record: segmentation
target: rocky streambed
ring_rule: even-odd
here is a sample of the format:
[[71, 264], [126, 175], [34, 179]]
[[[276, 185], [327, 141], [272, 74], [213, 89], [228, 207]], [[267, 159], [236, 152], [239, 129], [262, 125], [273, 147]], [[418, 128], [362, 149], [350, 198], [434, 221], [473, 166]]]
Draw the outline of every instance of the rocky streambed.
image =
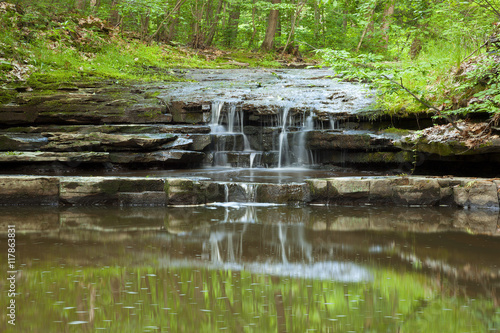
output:
[[[294, 203], [348, 203], [371, 204], [380, 202], [401, 205], [450, 205], [498, 209], [498, 197], [493, 196], [493, 187], [499, 187], [496, 180], [481, 180], [488, 189], [474, 190], [475, 178], [447, 178], [422, 180], [403, 176], [404, 182], [386, 178], [388, 189], [378, 200], [375, 188], [382, 182], [349, 177], [349, 186], [358, 190], [344, 193], [342, 189], [326, 185], [327, 191], [315, 187], [311, 184], [332, 184], [331, 176], [421, 174], [495, 177], [499, 175], [500, 141], [497, 136], [472, 148], [456, 140], [444, 140], [427, 135], [410, 135], [416, 130], [432, 125], [432, 119], [423, 113], [416, 118], [397, 117], [373, 119], [373, 93], [360, 85], [334, 81], [330, 70], [267, 70], [257, 69], [235, 70], [213, 70], [175, 71], [183, 82], [139, 84], [122, 84], [110, 82], [82, 83], [77, 82], [46, 86], [43, 90], [26, 86], [4, 91], [0, 108], [0, 171], [5, 174], [32, 174], [49, 176], [98, 174], [115, 177], [119, 171], [133, 177], [135, 172], [146, 172], [150, 175], [167, 170], [202, 170], [209, 167], [233, 172], [237, 169], [299, 168], [313, 170], [336, 170], [334, 174], [313, 174], [306, 179], [267, 182], [261, 179], [248, 180], [242, 188], [208, 177], [184, 180], [207, 189], [174, 200], [165, 188], [172, 178], [162, 173], [159, 189], [150, 190], [141, 186], [143, 178], [129, 178], [128, 185], [109, 192], [89, 185], [103, 180], [71, 180], [86, 199], [79, 201], [66, 198], [68, 180], [63, 177], [33, 178], [21, 176], [17, 178], [5, 177], [1, 181], [2, 204], [96, 204], [102, 202], [123, 205], [143, 205], [200, 204], [231, 199], [249, 201], [242, 189], [258, 184], [259, 191], [252, 200], [259, 202]], [[51, 184], [47, 202], [38, 192], [45, 181]], [[488, 199], [463, 199], [486, 190]], [[421, 184], [432, 183], [432, 195], [420, 189]], [[354, 168], [344, 172], [341, 167]]]

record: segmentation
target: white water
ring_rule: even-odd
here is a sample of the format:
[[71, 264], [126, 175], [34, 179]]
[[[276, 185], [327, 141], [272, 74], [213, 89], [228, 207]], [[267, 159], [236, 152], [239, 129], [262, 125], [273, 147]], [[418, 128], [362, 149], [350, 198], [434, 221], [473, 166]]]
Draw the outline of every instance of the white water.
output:
[[308, 132], [314, 130], [314, 119], [311, 113], [303, 123], [300, 132], [298, 136], [298, 141], [296, 145], [294, 145], [294, 154], [297, 160], [297, 164], [301, 166], [306, 166], [311, 165], [313, 161], [312, 154], [310, 150], [306, 148], [307, 143], [306, 141]]
[[289, 106], [285, 106], [282, 111], [281, 123], [280, 124], [281, 129], [279, 137], [279, 151], [278, 164], [278, 168], [282, 168], [283, 165], [288, 165], [289, 157], [289, 153], [287, 124], [288, 116], [290, 108]]
[[[209, 126], [211, 130], [211, 134], [216, 136], [216, 142], [213, 153], [213, 166], [229, 167], [232, 166], [228, 162], [228, 154], [238, 150], [238, 137], [242, 136], [243, 146], [243, 151], [248, 152], [252, 152], [248, 138], [244, 132], [244, 114], [242, 109], [238, 107], [238, 104], [234, 102], [213, 102], [211, 109], [211, 120]], [[232, 138], [232, 146], [227, 148], [226, 144], [228, 136]]]

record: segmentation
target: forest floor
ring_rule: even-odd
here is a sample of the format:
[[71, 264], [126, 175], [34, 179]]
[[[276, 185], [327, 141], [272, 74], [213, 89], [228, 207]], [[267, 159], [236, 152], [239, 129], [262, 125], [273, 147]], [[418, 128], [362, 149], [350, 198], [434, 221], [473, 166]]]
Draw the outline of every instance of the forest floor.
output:
[[[141, 40], [141, 36], [113, 27], [101, 19], [92, 16], [80, 17], [53, 16], [48, 18], [41, 15], [20, 13], [12, 3], [0, 2], [0, 25], [5, 28], [0, 31], [0, 104], [9, 101], [17, 90], [54, 90], [62, 84], [80, 81], [106, 81], [124, 84], [128, 82], [164, 82], [186, 80], [175, 70], [195, 68], [301, 68], [312, 66], [333, 65], [317, 54], [287, 54], [278, 49], [273, 52], [243, 49], [222, 49], [214, 47], [195, 49], [185, 45], [159, 43]], [[435, 70], [431, 62], [424, 61], [404, 70], [400, 81], [420, 96], [426, 95], [429, 101], [438, 111], [423, 107], [411, 96], [402, 89], [392, 84], [380, 89], [377, 100], [379, 112], [375, 116], [388, 115], [396, 117], [414, 117], [419, 114], [458, 121], [469, 117], [456, 111], [464, 106], [474, 113], [477, 109], [484, 114], [480, 119], [487, 120], [486, 128], [476, 133], [475, 125], [471, 125], [467, 122], [461, 122], [462, 130], [452, 127], [459, 135], [452, 138], [472, 142], [467, 133], [474, 133], [475, 142], [485, 142], [498, 125], [498, 117], [488, 118], [498, 112], [496, 97], [500, 91], [500, 84], [485, 85], [480, 75], [491, 75], [489, 71], [480, 70], [481, 64], [492, 59], [484, 55], [471, 58], [457, 69], [447, 67], [441, 72]], [[404, 68], [405, 62], [391, 63], [380, 61], [373, 66], [380, 66], [380, 73], [374, 71], [373, 76], [391, 72], [391, 67]], [[366, 74], [366, 67], [353, 66], [352, 62], [345, 61], [341, 66], [333, 66], [333, 70], [341, 69], [358, 70], [353, 75]], [[442, 118], [439, 112], [452, 111], [451, 116]], [[433, 131], [438, 134], [444, 130], [437, 126]], [[481, 105], [490, 105], [490, 109], [483, 110]], [[419, 135], [434, 135], [425, 131]], [[429, 77], [436, 82], [429, 82]], [[341, 75], [349, 76], [349, 72]]]

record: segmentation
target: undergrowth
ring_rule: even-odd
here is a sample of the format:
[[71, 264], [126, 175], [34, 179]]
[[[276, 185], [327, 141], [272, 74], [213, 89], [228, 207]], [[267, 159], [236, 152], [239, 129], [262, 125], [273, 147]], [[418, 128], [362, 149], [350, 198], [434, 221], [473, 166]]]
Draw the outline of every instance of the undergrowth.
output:
[[363, 82], [368, 84], [377, 91], [376, 103], [381, 114], [404, 116], [414, 113], [431, 113], [437, 118], [444, 118], [466, 117], [474, 113], [484, 113], [495, 114], [500, 113], [500, 79], [498, 75], [500, 71], [500, 56], [496, 56], [496, 52], [487, 52], [483, 48], [478, 49], [479, 55], [467, 58], [468, 49], [460, 50], [453, 46], [436, 42], [429, 45], [417, 59], [404, 58], [397, 61], [386, 61], [383, 55], [367, 54], [355, 54], [342, 50], [323, 49], [318, 51], [324, 60], [323, 65], [331, 66], [342, 80]]
[[186, 47], [144, 42], [127, 36], [98, 18], [92, 17], [83, 17], [75, 13], [67, 13], [47, 12], [46, 8], [33, 6], [28, 7], [20, 14], [14, 5], [3, 2], [0, 10], [0, 82], [8, 83], [27, 84], [34, 87], [63, 82], [82, 80], [89, 81], [107, 79], [118, 81], [179, 81], [172, 69], [181, 68], [237, 68], [243, 65], [250, 67], [280, 67], [274, 55], [247, 51], [195, 50]]

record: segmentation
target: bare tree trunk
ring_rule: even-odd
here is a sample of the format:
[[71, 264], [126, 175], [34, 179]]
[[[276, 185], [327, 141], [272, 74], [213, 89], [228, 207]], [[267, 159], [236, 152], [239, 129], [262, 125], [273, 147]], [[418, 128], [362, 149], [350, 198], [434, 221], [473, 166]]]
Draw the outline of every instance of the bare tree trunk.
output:
[[[268, 51], [272, 49], [274, 44], [274, 38], [276, 31], [279, 15], [279, 10], [273, 8], [270, 12], [268, 19], [268, 23], [264, 40], [261, 46], [261, 50]], [[282, 0], [272, 0], [272, 4], [280, 4]]]
[[358, 52], [366, 35], [367, 32], [373, 27], [373, 23], [372, 21], [374, 14], [376, 6], [376, 1], [374, 5], [374, 6], [370, 13], [368, 18], [368, 22], [365, 28], [362, 33], [361, 37], [356, 49], [356, 52]]
[[256, 8], [255, 6], [256, 0], [253, 0], [252, 13], [252, 34], [249, 41], [248, 46], [250, 49], [253, 44], [254, 39], [256, 35], [257, 31], [255, 20], [256, 12]]
[[382, 46], [386, 49], [388, 48], [389, 40], [388, 31], [391, 23], [392, 15], [394, 14], [395, 4], [395, 0], [391, 0], [387, 5], [384, 11], [381, 30], [383, 35], [382, 39], [384, 40], [384, 45]]
[[232, 43], [236, 40], [238, 33], [238, 29], [240, 14], [241, 13], [239, 5], [235, 5], [230, 11], [227, 25], [225, 33], [225, 42], [224, 44], [228, 47], [230, 47]]
[[194, 19], [193, 30], [192, 41], [191, 43], [193, 48], [197, 49], [198, 48], [202, 48], [204, 47], [203, 42], [204, 44], [203, 32], [201, 29], [201, 24], [203, 16], [204, 8], [204, 3], [200, 6], [198, 0], [196, 0], [194, 6], [193, 8], [192, 6], [192, 14]]
[[215, 17], [213, 17], [213, 20], [211, 24], [210, 29], [205, 42], [207, 46], [210, 46], [213, 42], [217, 29], [218, 24], [220, 19], [220, 15], [223, 6], [224, 0], [220, 0], [216, 11]]
[[343, 19], [342, 26], [343, 30], [341, 31], [345, 32], [347, 31], [348, 17], [348, 11], [346, 8], [343, 12], [344, 16], [343, 14]]
[[[159, 24], [157, 29], [149, 38], [149, 40], [153, 40], [163, 28], [165, 24], [169, 22], [174, 13], [178, 13], [180, 9], [180, 7], [187, 1], [185, 0], [177, 0], [177, 1], [174, 7], [170, 12], [166, 13], [165, 17], [161, 23]], [[176, 16], [176, 21], [178, 21], [178, 19]], [[196, 4], [197, 6], [197, 1]], [[196, 20], [195, 23], [197, 22]]]
[[119, 0], [113, 0], [111, 6], [110, 17], [109, 21], [112, 25], [117, 26], [120, 20], [119, 13], [116, 7], [119, 3]]
[[169, 43], [174, 40], [175, 37], [177, 32], [176, 28], [179, 21], [179, 17], [177, 16], [176, 15], [172, 22], [171, 21], [168, 27], [168, 34], [167, 34], [165, 42], [167, 42]]
[[300, 19], [300, 14], [306, 4], [306, 0], [303, 1], [305, 2], [301, 3], [297, 3], [297, 7], [295, 12], [293, 16], [292, 15], [291, 29], [287, 40], [282, 53], [281, 55], [285, 54], [287, 50], [288, 44], [289, 46], [290, 41], [294, 35], [295, 27], [297, 23]]
[[148, 9], [148, 11], [143, 15], [141, 15], [141, 39], [143, 39], [148, 35], [149, 29], [150, 13], [150, 9]]
[[314, 23], [315, 21], [314, 28], [314, 36], [316, 41], [318, 41], [319, 35], [319, 30], [321, 26], [320, 19], [320, 15], [319, 6], [317, 0], [315, 0], [314, 3]]

